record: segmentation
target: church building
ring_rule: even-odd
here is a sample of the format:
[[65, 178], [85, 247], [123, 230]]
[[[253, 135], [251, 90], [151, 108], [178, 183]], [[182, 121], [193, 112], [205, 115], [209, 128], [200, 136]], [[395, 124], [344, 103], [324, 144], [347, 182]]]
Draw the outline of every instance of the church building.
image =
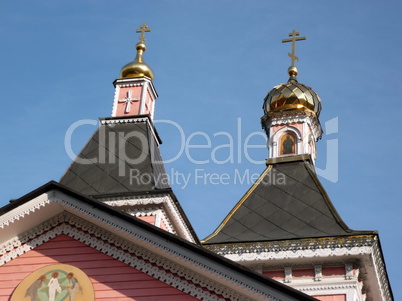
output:
[[143, 57], [146, 50], [145, 34], [151, 30], [144, 23], [137, 31], [140, 35], [135, 59], [124, 66], [114, 84], [115, 90], [110, 117], [100, 118], [100, 125], [58, 182], [52, 181], [0, 208], [0, 301], [52, 301], [135, 300], [140, 301], [163, 300], [255, 300], [388, 301], [393, 300], [378, 233], [374, 231], [358, 231], [350, 229], [341, 219], [320, 182], [315, 171], [316, 145], [322, 134], [320, 122], [321, 99], [311, 88], [297, 81], [295, 42], [304, 39], [294, 30], [284, 42], [292, 42], [291, 64], [288, 82], [274, 87], [264, 99], [262, 125], [268, 137], [269, 157], [266, 162], [266, 169], [223, 220], [212, 234], [200, 241], [185, 214], [169, 183], [159, 148], [161, 141], [153, 122], [158, 95], [153, 83], [154, 73]]

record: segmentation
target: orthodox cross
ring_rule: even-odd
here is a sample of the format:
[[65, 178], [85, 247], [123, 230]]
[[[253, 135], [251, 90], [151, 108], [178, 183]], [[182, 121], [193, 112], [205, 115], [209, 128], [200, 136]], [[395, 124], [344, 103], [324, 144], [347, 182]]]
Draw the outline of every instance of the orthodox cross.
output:
[[136, 30], [137, 33], [141, 33], [141, 36], [139, 38], [140, 42], [142, 43], [146, 41], [145, 36], [144, 37], [145, 33], [145, 32], [149, 32], [152, 31], [148, 28], [147, 24], [144, 23], [144, 24], [139, 27], [141, 28]]
[[120, 99], [117, 101], [120, 103], [126, 103], [125, 112], [126, 113], [130, 113], [131, 103], [139, 100], [141, 99], [137, 97], [135, 98], [132, 97], [132, 90], [128, 90], [126, 96], [127, 94], [126, 98]]
[[296, 41], [305, 40], [306, 40], [306, 37], [296, 37], [299, 36], [299, 32], [295, 32], [297, 31], [294, 29], [293, 30], [290, 34], [289, 32], [289, 37], [291, 37], [292, 38], [282, 40], [282, 43], [291, 42], [292, 42], [292, 53], [288, 53], [288, 55], [291, 59], [291, 66], [294, 67], [295, 65], [295, 61], [297, 61], [299, 60], [297, 56], [295, 55], [295, 51]]

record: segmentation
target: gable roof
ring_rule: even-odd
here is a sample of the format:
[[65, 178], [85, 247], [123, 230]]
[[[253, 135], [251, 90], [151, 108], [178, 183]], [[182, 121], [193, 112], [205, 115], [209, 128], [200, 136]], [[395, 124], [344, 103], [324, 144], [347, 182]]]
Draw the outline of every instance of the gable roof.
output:
[[117, 117], [101, 119], [101, 125], [93, 135], [67, 170], [60, 180], [60, 183], [86, 195], [97, 196], [105, 194], [110, 195], [123, 193], [156, 191], [170, 188], [167, 176], [158, 146], [161, 142], [148, 115], [141, 115], [129, 118], [125, 117], [121, 118]]
[[235, 206], [215, 231], [201, 242], [209, 244], [282, 240], [363, 234], [373, 234], [373, 231], [353, 231], [343, 222], [318, 179], [309, 155], [300, 155], [287, 157], [268, 159], [266, 169], [255, 183]]
[[[316, 299], [278, 282], [265, 277], [247, 268], [205, 249], [201, 245], [196, 245], [111, 207], [100, 202], [73, 191], [67, 187], [52, 181], [14, 201], [0, 209], [0, 245], [2, 250], [15, 248], [9, 242], [14, 237], [24, 237], [20, 235], [34, 227], [38, 227], [53, 216], [57, 216], [62, 212], [68, 212], [74, 214], [87, 221], [109, 231], [115, 241], [120, 237], [130, 242], [138, 245], [164, 258], [164, 262], [168, 261], [177, 264], [223, 285], [229, 289], [250, 297], [251, 300], [262, 300], [270, 298], [277, 300], [316, 300]], [[50, 231], [44, 225], [39, 228], [45, 232]], [[0, 266], [5, 263], [5, 259], [0, 256]], [[22, 244], [18, 238], [17, 245]], [[35, 233], [34, 238], [39, 234]], [[18, 253], [17, 257], [22, 254]]]

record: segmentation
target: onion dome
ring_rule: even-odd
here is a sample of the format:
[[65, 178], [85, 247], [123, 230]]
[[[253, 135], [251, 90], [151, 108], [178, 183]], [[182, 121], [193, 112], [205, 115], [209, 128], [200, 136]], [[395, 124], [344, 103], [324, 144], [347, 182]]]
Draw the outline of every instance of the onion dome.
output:
[[267, 95], [264, 100], [263, 110], [265, 114], [273, 112], [278, 112], [292, 110], [303, 110], [313, 112], [318, 117], [321, 110], [321, 100], [317, 93], [309, 87], [299, 83], [296, 78], [298, 72], [297, 67], [293, 66], [288, 69], [288, 73], [290, 77], [287, 83], [284, 83], [273, 88]]
[[141, 42], [136, 45], [137, 54], [134, 60], [131, 62], [125, 65], [121, 70], [120, 77], [123, 78], [142, 77], [146, 76], [152, 80], [154, 79], [154, 74], [151, 68], [144, 62], [143, 57], [143, 53], [144, 53], [146, 49], [146, 45], [142, 42]]

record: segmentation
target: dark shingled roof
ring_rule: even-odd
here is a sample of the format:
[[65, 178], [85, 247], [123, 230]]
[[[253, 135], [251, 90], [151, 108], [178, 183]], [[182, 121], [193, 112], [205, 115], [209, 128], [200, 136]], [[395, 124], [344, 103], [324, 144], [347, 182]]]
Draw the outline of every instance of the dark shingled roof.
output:
[[133, 192], [151, 192], [170, 188], [158, 146], [159, 139], [149, 118], [145, 116], [138, 116], [128, 122], [118, 118], [106, 118], [103, 123], [94, 134], [60, 180], [61, 184], [85, 195], [96, 196], [105, 194], [109, 195]]
[[256, 182], [236, 205], [216, 230], [201, 242], [205, 244], [210, 244], [240, 242], [249, 242], [281, 240], [338, 236], [373, 233], [373, 231], [355, 231], [348, 228], [338, 214], [318, 179], [311, 161], [310, 156], [302, 155], [272, 159], [268, 159], [267, 168]]

